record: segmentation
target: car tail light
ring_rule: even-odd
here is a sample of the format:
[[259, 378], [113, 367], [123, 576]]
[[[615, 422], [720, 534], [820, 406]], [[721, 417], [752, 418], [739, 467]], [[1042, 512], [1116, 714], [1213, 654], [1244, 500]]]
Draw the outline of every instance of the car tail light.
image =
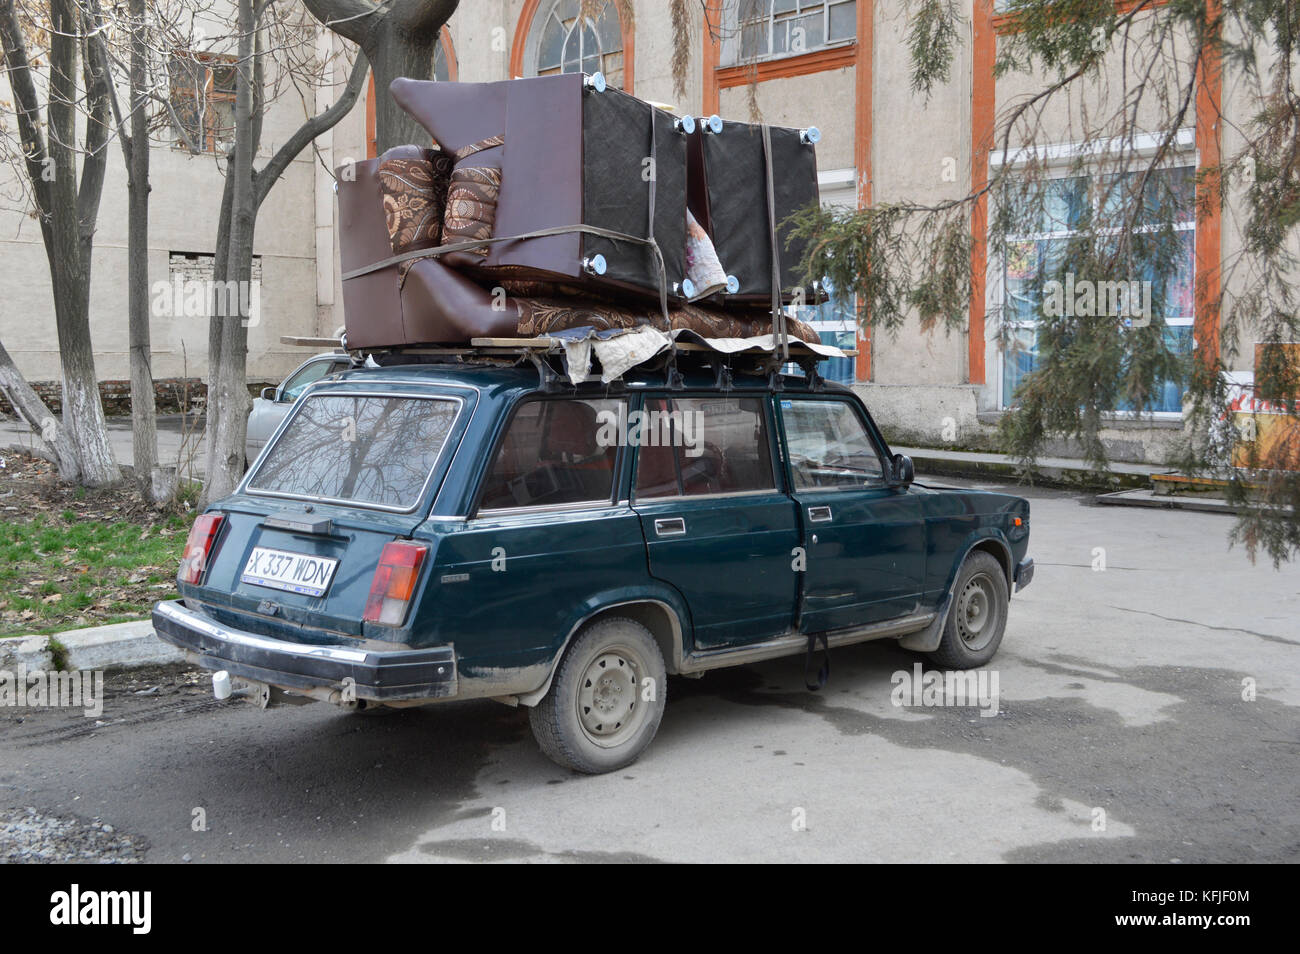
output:
[[201, 582], [205, 572], [211, 550], [224, 519], [222, 514], [201, 514], [196, 520], [189, 533], [177, 577], [179, 582], [196, 584]]
[[405, 542], [389, 542], [384, 548], [372, 582], [363, 617], [364, 621], [393, 626], [400, 625], [405, 619], [410, 601], [415, 591], [421, 567], [428, 547]]

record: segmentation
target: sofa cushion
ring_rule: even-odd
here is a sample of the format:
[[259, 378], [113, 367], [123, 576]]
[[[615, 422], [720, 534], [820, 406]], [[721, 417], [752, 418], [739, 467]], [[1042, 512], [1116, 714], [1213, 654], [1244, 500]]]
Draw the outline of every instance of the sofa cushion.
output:
[[[501, 169], [485, 166], [458, 166], [452, 170], [443, 225], [443, 243], [447, 244], [474, 239], [492, 238], [501, 183]], [[487, 255], [488, 246], [470, 250], [481, 257]]]
[[398, 254], [419, 249], [436, 247], [442, 241], [442, 228], [452, 168], [452, 157], [437, 151], [430, 151], [427, 158], [392, 158], [381, 163], [378, 170], [385, 218], [393, 253]]

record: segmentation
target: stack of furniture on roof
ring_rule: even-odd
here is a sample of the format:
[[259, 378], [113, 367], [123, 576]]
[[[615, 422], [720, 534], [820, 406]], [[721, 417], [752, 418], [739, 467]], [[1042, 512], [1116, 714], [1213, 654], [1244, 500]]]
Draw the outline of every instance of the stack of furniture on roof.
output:
[[804, 249], [790, 239], [789, 216], [818, 203], [814, 131], [681, 117], [604, 85], [599, 75], [566, 75], [476, 84], [395, 80], [390, 91], [398, 103], [427, 129], [435, 147], [407, 145], [337, 170], [346, 339], [348, 349], [408, 349], [420, 346], [468, 346], [472, 340], [535, 339], [573, 329], [654, 329], [668, 336], [687, 331], [702, 339], [743, 339], [774, 334], [783, 342], [819, 342], [815, 330], [785, 313], [791, 300], [816, 301], [818, 291], [798, 288]]

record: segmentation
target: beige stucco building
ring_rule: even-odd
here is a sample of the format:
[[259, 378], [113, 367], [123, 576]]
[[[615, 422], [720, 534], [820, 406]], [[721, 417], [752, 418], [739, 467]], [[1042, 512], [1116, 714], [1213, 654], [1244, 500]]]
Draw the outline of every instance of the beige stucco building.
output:
[[[478, 0], [463, 3], [445, 28], [436, 66], [440, 80], [489, 81], [561, 70], [600, 69], [615, 85], [684, 113], [750, 120], [754, 109], [771, 124], [820, 127], [819, 179], [823, 204], [854, 206], [873, 202], [959, 198], [986, 181], [991, 169], [1026, 158], [996, 150], [992, 138], [997, 113], [1042, 83], [1016, 74], [994, 81], [996, 45], [1015, 25], [988, 0], [966, 0], [965, 19], [950, 77], [926, 98], [911, 91], [902, 0], [714, 0], [710, 30], [698, 4], [691, 4], [690, 64], [684, 97], [676, 94], [670, 66], [676, 38], [663, 0], [634, 0], [631, 23], [610, 3], [598, 20], [579, 28], [579, 0]], [[856, 344], [860, 355], [833, 368], [833, 376], [856, 384], [894, 438], [969, 447], [984, 441], [1032, 356], [1027, 352], [1004, 354], [997, 344], [1004, 295], [1016, 296], [1024, 264], [990, 260], [975, 216], [976, 279], [964, 332], [922, 334], [914, 323], [895, 335], [855, 336], [852, 303], [840, 301], [808, 315], [829, 340]], [[361, 105], [294, 162], [259, 216], [256, 240], [262, 279], [260, 319], [250, 333], [249, 373], [253, 379], [274, 380], [310, 352], [279, 344], [281, 334], [330, 335], [342, 325], [332, 168], [373, 153], [373, 106]], [[150, 278], [164, 281], [212, 250], [222, 180], [213, 157], [160, 144], [154, 154]], [[44, 254], [35, 225], [16, 211], [0, 211], [0, 252], [7, 266], [0, 296], [0, 335], [24, 372], [34, 379], [57, 377], [58, 363]], [[120, 155], [114, 152], [109, 168], [94, 267], [94, 331], [101, 378], [126, 378], [125, 185]], [[1187, 220], [1188, 272], [1181, 307], [1166, 319], [1183, 347], [1214, 345], [1214, 327], [1190, 291], [1193, 274], [1213, 293], [1222, 257], [1240, 245], [1231, 214], [1198, 214]], [[1178, 132], [1170, 168], [1191, 174], [1238, 145], [1204, 106], [1213, 101], [1248, 114], [1251, 94], [1243, 84], [1206, 76]], [[154, 369], [158, 377], [203, 374], [207, 352], [203, 320], [159, 316], [154, 323]], [[1139, 422], [1117, 418], [1108, 436], [1119, 459], [1160, 459], [1166, 438], [1179, 432], [1181, 394], [1171, 383], [1159, 412]], [[314, 105], [283, 98], [268, 113], [263, 152], [267, 155], [293, 131], [309, 108], [323, 109], [342, 87], [349, 66], [341, 58], [334, 66], [335, 87], [319, 89]], [[1038, 140], [1063, 170], [1081, 147], [1072, 109], [1048, 115]], [[1106, 80], [1079, 91], [1090, 107], [1099, 107], [1121, 67], [1119, 52], [1108, 52]], [[1154, 111], [1139, 114], [1139, 148], [1150, 148], [1158, 132]], [[323, 32], [316, 40], [321, 54], [342, 51], [342, 42]], [[1047, 249], [1055, 236], [1025, 236], [1024, 249]], [[1032, 348], [1032, 326], [1010, 328], [1010, 337]]]

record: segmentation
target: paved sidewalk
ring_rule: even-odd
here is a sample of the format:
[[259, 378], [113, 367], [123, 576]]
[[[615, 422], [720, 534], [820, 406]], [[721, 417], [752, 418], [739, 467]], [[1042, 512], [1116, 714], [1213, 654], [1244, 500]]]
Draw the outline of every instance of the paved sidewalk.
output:
[[[202, 458], [201, 450], [204, 422], [203, 418], [190, 418], [186, 422], [180, 414], [159, 416], [157, 424], [158, 432], [159, 458], [164, 466], [176, 466], [186, 438], [181, 429], [188, 423], [188, 453], [193, 455], [189, 465], [195, 478], [201, 476]], [[119, 464], [130, 464], [133, 458], [131, 420], [129, 416], [112, 416], [107, 418], [110, 441]], [[12, 418], [0, 420], [0, 447], [11, 445], [31, 448], [34, 444], [32, 434], [24, 424]]]

